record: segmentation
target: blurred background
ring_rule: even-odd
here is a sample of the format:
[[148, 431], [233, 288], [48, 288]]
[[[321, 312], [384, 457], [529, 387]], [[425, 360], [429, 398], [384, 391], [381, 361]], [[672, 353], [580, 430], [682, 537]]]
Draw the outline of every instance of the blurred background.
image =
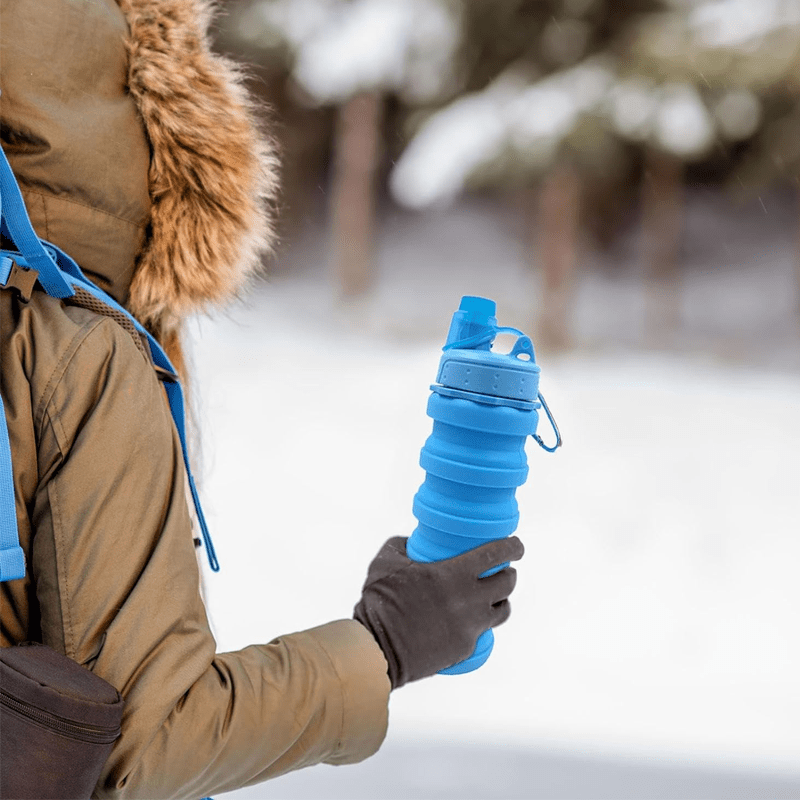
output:
[[222, 651], [351, 614], [368, 564], [385, 538], [412, 532], [411, 500], [423, 477], [416, 458], [431, 426], [423, 412], [451, 315], [464, 293], [496, 299], [499, 321], [533, 335], [546, 396], [564, 435], [565, 447], [553, 456], [529, 446], [530, 478], [518, 494], [526, 548], [512, 614], [487, 665], [474, 674], [421, 681], [392, 696], [389, 737], [378, 756], [360, 767], [314, 767], [227, 798], [800, 797], [800, 271], [800, 0], [228, 0], [215, 30], [216, 49], [247, 65], [251, 88], [265, 104], [265, 123], [282, 150], [281, 245], [243, 305], [191, 325], [199, 423], [204, 430], [204, 497], [224, 571], [207, 579], [208, 604]]

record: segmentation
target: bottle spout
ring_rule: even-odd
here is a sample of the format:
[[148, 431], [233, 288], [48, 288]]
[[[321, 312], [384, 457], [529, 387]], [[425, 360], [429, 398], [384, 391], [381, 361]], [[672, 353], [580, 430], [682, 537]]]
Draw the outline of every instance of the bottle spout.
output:
[[464, 342], [468, 340], [477, 342], [468, 349], [489, 350], [497, 329], [496, 308], [496, 302], [487, 298], [472, 296], [463, 296], [459, 308], [453, 315], [445, 346], [452, 345], [457, 342]]
[[476, 323], [485, 325], [496, 324], [496, 304], [493, 300], [486, 298], [474, 296], [463, 296], [460, 303], [459, 312], [465, 313], [468, 319]]

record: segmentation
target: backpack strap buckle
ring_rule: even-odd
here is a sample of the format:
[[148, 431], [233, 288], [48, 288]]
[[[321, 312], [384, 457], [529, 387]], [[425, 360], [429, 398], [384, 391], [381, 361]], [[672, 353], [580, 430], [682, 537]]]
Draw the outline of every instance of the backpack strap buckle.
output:
[[9, 256], [3, 256], [0, 260], [0, 284], [5, 288], [15, 289], [23, 302], [29, 302], [34, 288], [39, 276], [37, 270], [20, 266], [14, 259]]

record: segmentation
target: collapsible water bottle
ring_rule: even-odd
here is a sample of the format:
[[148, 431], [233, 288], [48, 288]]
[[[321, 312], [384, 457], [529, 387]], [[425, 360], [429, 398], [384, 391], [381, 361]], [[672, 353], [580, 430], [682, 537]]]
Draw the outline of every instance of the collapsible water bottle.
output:
[[[427, 409], [434, 427], [421, 452], [420, 464], [427, 474], [414, 499], [413, 512], [419, 524], [407, 541], [407, 555], [415, 561], [432, 562], [458, 555], [488, 542], [508, 536], [517, 529], [519, 514], [515, 493], [529, 475], [524, 445], [530, 435], [546, 450], [553, 453], [562, 443], [558, 428], [539, 390], [539, 371], [531, 339], [518, 330], [497, 326], [495, 303], [487, 298], [463, 296], [459, 310], [454, 314]], [[488, 660], [495, 638], [490, 628], [480, 636], [472, 656], [440, 672], [444, 674], [459, 674], [475, 670]], [[540, 408], [544, 410], [556, 434], [556, 444], [547, 447], [537, 432]], [[497, 333], [512, 333], [519, 336], [509, 354], [490, 350]], [[481, 578], [507, 567], [507, 562], [485, 572]]]

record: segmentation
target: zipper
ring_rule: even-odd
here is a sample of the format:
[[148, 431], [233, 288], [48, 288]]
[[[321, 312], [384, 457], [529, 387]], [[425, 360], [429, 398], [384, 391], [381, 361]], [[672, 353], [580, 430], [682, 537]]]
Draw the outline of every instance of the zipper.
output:
[[119, 737], [119, 729], [113, 730], [108, 728], [86, 724], [79, 724], [40, 710], [25, 702], [20, 701], [0, 689], [0, 705], [42, 726], [73, 738], [88, 742], [103, 744], [113, 743]]

